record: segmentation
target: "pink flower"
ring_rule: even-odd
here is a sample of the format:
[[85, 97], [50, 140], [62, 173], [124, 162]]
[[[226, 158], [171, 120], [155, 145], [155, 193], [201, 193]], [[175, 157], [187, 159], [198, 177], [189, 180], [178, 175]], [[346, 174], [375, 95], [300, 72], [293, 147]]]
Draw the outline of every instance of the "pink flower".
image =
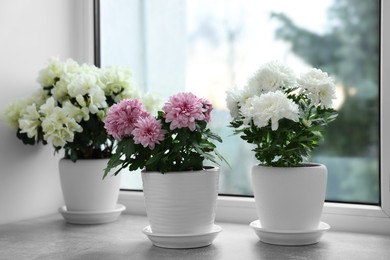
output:
[[132, 132], [133, 137], [135, 145], [136, 144], [141, 144], [144, 148], [148, 147], [152, 150], [154, 149], [156, 144], [159, 144], [159, 141], [163, 141], [166, 131], [162, 129], [161, 122], [153, 117], [149, 116], [144, 118], [140, 118], [135, 124], [135, 128]]
[[201, 98], [200, 100], [203, 105], [203, 110], [205, 117], [206, 122], [209, 123], [211, 119], [211, 112], [213, 108], [211, 102], [210, 104], [209, 100]]
[[130, 136], [135, 127], [135, 123], [137, 122], [139, 118], [143, 118], [150, 115], [144, 108], [141, 102], [137, 99], [126, 99], [121, 101], [121, 102], [110, 107], [107, 116], [105, 120], [105, 128], [109, 134], [110, 134], [116, 139], [120, 140], [126, 136]]
[[186, 93], [182, 92], [170, 97], [168, 102], [164, 105], [163, 110], [165, 114], [164, 116], [167, 123], [171, 122], [170, 127], [171, 130], [178, 128], [183, 128], [188, 127], [191, 131], [195, 131], [195, 120], [205, 120], [205, 116], [203, 113], [203, 105], [200, 99], [191, 93]]

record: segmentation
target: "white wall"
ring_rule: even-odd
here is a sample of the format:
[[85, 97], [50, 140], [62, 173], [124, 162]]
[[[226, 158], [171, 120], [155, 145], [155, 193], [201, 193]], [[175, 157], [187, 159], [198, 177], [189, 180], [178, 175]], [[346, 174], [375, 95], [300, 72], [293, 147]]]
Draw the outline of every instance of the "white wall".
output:
[[[91, 54], [90, 41], [86, 41], [85, 21], [90, 18], [85, 16], [84, 8], [91, 7], [91, 0], [1, 0], [0, 6], [0, 112], [3, 113], [5, 106], [11, 101], [29, 94], [36, 90], [39, 86], [36, 80], [39, 70], [44, 67], [48, 59], [52, 56], [58, 56], [62, 59], [72, 58], [80, 62], [90, 61]], [[8, 127], [1, 118], [0, 123], [0, 224], [36, 217], [55, 212], [63, 202], [58, 173], [58, 161], [62, 155], [53, 156], [53, 149], [48, 146], [26, 146], [16, 136], [16, 132]]]

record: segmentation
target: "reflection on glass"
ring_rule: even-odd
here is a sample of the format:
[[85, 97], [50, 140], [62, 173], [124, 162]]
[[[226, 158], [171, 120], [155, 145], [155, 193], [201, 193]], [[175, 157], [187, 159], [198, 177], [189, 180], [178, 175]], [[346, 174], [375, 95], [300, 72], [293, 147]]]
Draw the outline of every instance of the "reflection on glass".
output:
[[[209, 99], [214, 105], [212, 128], [225, 140], [219, 148], [232, 167], [222, 166], [220, 194], [251, 195], [250, 173], [252, 165], [256, 164], [251, 147], [236, 136], [232, 136], [232, 129], [228, 128], [230, 116], [225, 104], [225, 93], [228, 88], [244, 86], [248, 77], [262, 64], [271, 60], [279, 60], [290, 65], [299, 71], [311, 67], [318, 67], [334, 76], [337, 80], [338, 98], [334, 105], [339, 111], [339, 118], [328, 128], [326, 140], [310, 160], [326, 164], [329, 170], [327, 200], [375, 204], [379, 203], [379, 29], [380, 1], [350, 0], [325, 0], [321, 1], [301, 0], [292, 1], [284, 0], [262, 1], [220, 0], [216, 1], [200, 0], [194, 1], [170, 0], [164, 1], [148, 0], [136, 8], [143, 10], [142, 17], [131, 20], [125, 10], [130, 10], [140, 3], [134, 0], [121, 0], [122, 8], [102, 1], [102, 65], [125, 64], [132, 67], [137, 82], [147, 90], [159, 93], [164, 99], [178, 91], [191, 91], [198, 95]], [[123, 188], [142, 189], [139, 174], [124, 174]], [[121, 30], [121, 26], [113, 26], [113, 21], [124, 24], [131, 23], [129, 36]], [[116, 33], [121, 37], [121, 47], [110, 36]], [[128, 54], [122, 55], [129, 47]]]

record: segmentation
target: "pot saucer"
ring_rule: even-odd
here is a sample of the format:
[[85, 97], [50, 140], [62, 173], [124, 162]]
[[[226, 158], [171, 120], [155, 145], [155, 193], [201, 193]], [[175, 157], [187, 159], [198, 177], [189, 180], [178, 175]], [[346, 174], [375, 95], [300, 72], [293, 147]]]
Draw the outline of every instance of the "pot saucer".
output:
[[179, 249], [204, 247], [210, 245], [222, 229], [219, 225], [214, 225], [211, 231], [206, 233], [198, 234], [159, 234], [153, 233], [150, 226], [145, 227], [142, 231], [152, 242], [155, 246], [159, 247]]
[[255, 233], [257, 234], [261, 242], [278, 245], [292, 245], [290, 246], [299, 245], [306, 245], [313, 244], [317, 243], [324, 234], [324, 233], [330, 229], [330, 225], [324, 222], [320, 222], [318, 228], [313, 230], [296, 231], [294, 230], [274, 230], [266, 229], [262, 227], [259, 220], [256, 220], [250, 223], [250, 227], [254, 229]]
[[57, 212], [61, 213], [64, 218], [68, 223], [77, 224], [102, 224], [112, 222], [116, 220], [119, 216], [126, 208], [125, 205], [117, 204], [115, 209], [106, 211], [68, 211], [65, 205], [59, 208]]

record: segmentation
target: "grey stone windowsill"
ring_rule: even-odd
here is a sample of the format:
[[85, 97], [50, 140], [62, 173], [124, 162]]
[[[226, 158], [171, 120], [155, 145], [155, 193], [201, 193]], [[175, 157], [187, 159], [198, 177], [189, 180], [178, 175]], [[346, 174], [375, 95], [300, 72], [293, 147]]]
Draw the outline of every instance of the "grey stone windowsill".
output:
[[149, 239], [140, 231], [149, 224], [146, 216], [121, 215], [117, 221], [111, 223], [99, 225], [77, 225], [67, 224], [60, 214], [56, 214], [40, 218], [0, 226], [0, 259], [95, 259], [133, 259], [140, 260], [189, 259], [216, 260], [243, 259], [247, 260], [256, 259], [349, 259], [357, 260], [362, 259], [390, 259], [390, 236], [360, 234], [329, 231], [324, 235], [319, 243], [307, 246], [278, 246], [261, 243], [253, 230], [247, 225], [228, 223], [216, 223], [224, 229], [210, 246], [194, 249], [166, 249], [153, 246]]

